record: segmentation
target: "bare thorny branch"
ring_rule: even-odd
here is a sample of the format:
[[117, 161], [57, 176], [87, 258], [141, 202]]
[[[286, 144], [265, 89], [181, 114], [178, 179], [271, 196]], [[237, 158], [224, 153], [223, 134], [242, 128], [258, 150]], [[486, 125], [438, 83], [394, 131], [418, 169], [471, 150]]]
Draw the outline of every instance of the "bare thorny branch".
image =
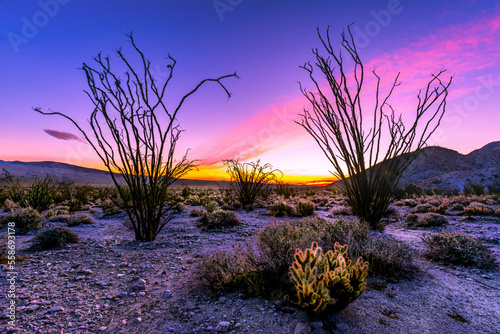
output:
[[[119, 192], [122, 202], [117, 202], [127, 213], [132, 223], [138, 240], [154, 240], [156, 236], [173, 216], [173, 212], [168, 190], [171, 184], [194, 168], [194, 161], [187, 159], [187, 151], [179, 161], [175, 161], [174, 156], [176, 145], [182, 131], [176, 119], [179, 111], [187, 98], [196, 93], [201, 86], [209, 82], [214, 82], [220, 85], [228, 97], [232, 96], [222, 81], [231, 77], [237, 77], [236, 73], [202, 80], [193, 89], [183, 96], [175, 107], [170, 110], [166, 105], [166, 89], [173, 77], [176, 61], [169, 54], [168, 77], [162, 84], [156, 81], [151, 72], [151, 62], [137, 46], [132, 34], [125, 35], [140, 58], [140, 66], [136, 66], [131, 63], [121, 48], [114, 50], [126, 68], [124, 80], [112, 71], [110, 59], [99, 53], [94, 59], [95, 68], [83, 62], [82, 68], [85, 73], [89, 89], [85, 91], [94, 106], [89, 121], [92, 131], [87, 132], [71, 117], [60, 112], [45, 112], [38, 108], [33, 109], [44, 115], [59, 115], [72, 122], [93, 148], [108, 170]], [[130, 191], [132, 198], [132, 207], [125, 203], [126, 191]], [[125, 180], [125, 187], [121, 186], [115, 172]]]
[[[358, 216], [371, 224], [377, 224], [392, 199], [392, 191], [396, 187], [403, 172], [416, 157], [416, 152], [425, 146], [428, 140], [440, 124], [446, 108], [446, 100], [452, 77], [445, 83], [441, 79], [445, 70], [441, 71], [429, 81], [425, 90], [417, 95], [418, 102], [415, 117], [409, 127], [405, 126], [401, 115], [397, 115], [389, 101], [399, 84], [399, 72], [384, 97], [380, 92], [381, 80], [374, 69], [372, 73], [376, 80], [374, 97], [373, 122], [367, 134], [364, 130], [362, 104], [361, 99], [365, 77], [365, 72], [349, 26], [346, 33], [342, 31], [340, 44], [352, 63], [352, 72], [348, 74], [349, 68], [345, 62], [341, 52], [335, 53], [328, 28], [324, 37], [317, 29], [318, 36], [326, 52], [326, 57], [316, 49], [311, 50], [316, 60], [315, 67], [310, 62], [302, 66], [313, 83], [314, 89], [308, 90], [300, 84], [300, 89], [311, 105], [311, 109], [305, 109], [299, 123], [316, 141], [333, 166], [332, 174], [341, 180], [351, 205]], [[328, 81], [327, 87], [321, 86], [314, 71], [316, 66]], [[383, 143], [382, 135], [388, 135], [388, 144]], [[417, 125], [425, 123], [422, 130]], [[430, 116], [424, 121], [424, 115]]]

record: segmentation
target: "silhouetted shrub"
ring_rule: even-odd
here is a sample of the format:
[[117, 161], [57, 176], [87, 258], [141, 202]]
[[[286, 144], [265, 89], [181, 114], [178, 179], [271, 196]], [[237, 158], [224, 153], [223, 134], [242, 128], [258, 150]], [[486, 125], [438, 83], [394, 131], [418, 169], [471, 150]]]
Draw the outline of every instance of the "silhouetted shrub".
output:
[[474, 237], [458, 232], [451, 232], [447, 231], [436, 234], [423, 236], [422, 239], [427, 248], [425, 255], [432, 260], [442, 261], [448, 264], [454, 264], [466, 266], [471, 266], [479, 268], [491, 268], [496, 266], [494, 254], [482, 241]]
[[295, 191], [289, 184], [285, 184], [282, 182], [278, 182], [275, 189], [274, 190], [277, 196], [282, 196], [286, 199], [288, 199], [291, 197], [295, 196]]
[[282, 174], [280, 170], [275, 169], [269, 164], [260, 165], [260, 160], [257, 160], [257, 162], [241, 163], [237, 160], [229, 159], [222, 162], [227, 166], [227, 172], [230, 176], [232, 182], [230, 184], [233, 194], [241, 204], [243, 207], [248, 206], [252, 206], [257, 198], [261, 196], [269, 196], [268, 191], [271, 182], [278, 182], [278, 174]]
[[80, 241], [77, 234], [70, 229], [66, 227], [56, 227], [40, 232], [35, 238], [36, 245], [46, 250], [56, 248], [63, 247], [68, 244], [72, 243], [76, 243]]

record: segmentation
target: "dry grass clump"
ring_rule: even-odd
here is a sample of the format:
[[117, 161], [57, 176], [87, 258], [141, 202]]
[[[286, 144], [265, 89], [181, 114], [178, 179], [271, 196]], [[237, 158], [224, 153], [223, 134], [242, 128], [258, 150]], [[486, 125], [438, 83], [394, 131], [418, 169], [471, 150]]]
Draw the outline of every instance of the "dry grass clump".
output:
[[460, 265], [488, 269], [496, 266], [495, 258], [493, 253], [480, 239], [458, 232], [453, 232], [447, 231], [436, 234], [423, 236], [422, 240], [426, 244], [427, 248], [424, 256], [436, 261], [442, 261], [448, 264]]
[[476, 202], [472, 202], [469, 206], [465, 207], [464, 212], [467, 215], [490, 215], [494, 214], [494, 210], [488, 206], [484, 204]]

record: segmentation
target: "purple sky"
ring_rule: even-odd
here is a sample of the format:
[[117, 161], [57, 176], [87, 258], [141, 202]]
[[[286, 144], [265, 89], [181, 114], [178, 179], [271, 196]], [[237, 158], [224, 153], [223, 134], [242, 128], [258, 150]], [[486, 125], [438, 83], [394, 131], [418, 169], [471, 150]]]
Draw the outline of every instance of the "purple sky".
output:
[[191, 148], [190, 158], [202, 160], [200, 171], [188, 175], [193, 178], [223, 178], [221, 159], [240, 156], [243, 160], [261, 159], [284, 171], [290, 182], [305, 182], [329, 177], [330, 166], [320, 150], [304, 130], [293, 122], [306, 104], [299, 91], [297, 81], [310, 85], [304, 71], [297, 67], [312, 58], [311, 47], [320, 47], [315, 28], [325, 29], [329, 24], [335, 39], [350, 22], [367, 70], [377, 66], [378, 73], [389, 83], [399, 70], [403, 84], [395, 93], [393, 104], [399, 112], [408, 113], [415, 109], [416, 94], [431, 74], [445, 68], [455, 76], [448, 102], [448, 111], [438, 134], [431, 139], [430, 145], [439, 145], [467, 153], [490, 142], [499, 140], [500, 107], [500, 5], [495, 1], [347, 1], [235, 0], [205, 1], [78, 1], [58, 0], [24, 1], [0, 0], [0, 39], [2, 88], [0, 92], [0, 159], [30, 161], [50, 160], [95, 167], [102, 166], [96, 156], [82, 140], [80, 134], [65, 119], [39, 115], [31, 109], [37, 107], [66, 113], [84, 123], [92, 110], [92, 105], [83, 91], [86, 87], [84, 72], [78, 69], [100, 51], [105, 55], [113, 55], [112, 49], [123, 45], [126, 52], [131, 53], [123, 33], [133, 31], [137, 44], [151, 59], [155, 75], [160, 80], [165, 77], [166, 56], [169, 52], [178, 62], [167, 103], [175, 106], [180, 97], [202, 79], [237, 72], [241, 79], [230, 79], [225, 82], [233, 96], [229, 101], [216, 85], [206, 86], [183, 106], [179, 119], [184, 130], [179, 149]]

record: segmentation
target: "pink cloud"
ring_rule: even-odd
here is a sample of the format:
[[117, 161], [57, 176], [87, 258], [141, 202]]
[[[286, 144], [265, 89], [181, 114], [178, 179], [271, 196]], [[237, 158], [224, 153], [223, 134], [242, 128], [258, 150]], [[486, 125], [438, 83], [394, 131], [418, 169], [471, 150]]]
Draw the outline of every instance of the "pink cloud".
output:
[[47, 129], [43, 129], [44, 132], [53, 137], [60, 140], [70, 141], [73, 140], [79, 141], [85, 143], [81, 138], [71, 133], [58, 131], [54, 130]]
[[218, 137], [202, 146], [193, 147], [190, 154], [194, 157], [201, 160], [200, 164], [207, 166], [221, 164], [222, 160], [230, 158], [240, 158], [241, 161], [251, 159], [257, 157], [266, 152], [287, 145], [289, 142], [307, 134], [300, 126], [293, 122], [299, 119], [298, 114], [301, 112], [305, 102], [303, 98], [298, 98], [293, 100], [277, 103], [257, 112], [256, 115], [248, 119], [242, 124], [234, 129], [227, 131]]

